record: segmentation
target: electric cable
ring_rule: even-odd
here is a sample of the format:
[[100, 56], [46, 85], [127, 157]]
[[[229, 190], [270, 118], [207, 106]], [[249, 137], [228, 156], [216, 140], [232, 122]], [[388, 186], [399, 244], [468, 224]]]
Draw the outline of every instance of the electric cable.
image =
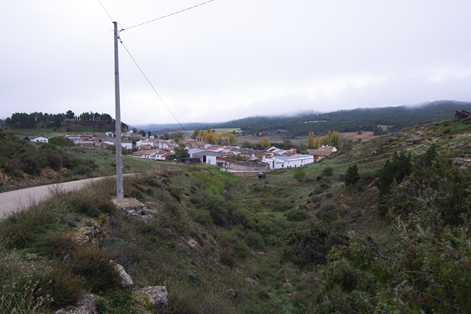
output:
[[173, 117], [175, 120], [180, 126], [183, 133], [184, 132], [187, 136], [187, 138], [191, 136], [188, 134], [183, 126], [168, 106], [163, 99], [149, 79], [137, 62], [130, 52], [124, 44], [121, 38], [122, 37], [118, 37], [119, 40], [122, 45], [136, 66], [149, 84], [161, 101]]
[[155, 19], [132, 26], [125, 28], [121, 29], [120, 32], [134, 28], [153, 22], [172, 16], [189, 10], [193, 9], [206, 4], [215, 1], [213, 0], [209, 0], [207, 1], [193, 6], [185, 9], [180, 10], [170, 14], [159, 17]]
[[113, 20], [110, 15], [106, 9], [103, 5], [101, 1], [99, 0], [98, 1], [99, 3], [109, 18], [113, 23]]
[[[152, 83], [137, 62], [130, 52], [124, 44], [120, 36], [117, 36], [120, 42], [134, 63], [148, 83], [164, 105], [170, 113], [181, 128], [182, 132], [184, 132], [188, 138], [189, 135], [183, 126], [165, 102]], [[204, 2], [166, 15], [149, 21], [145, 22], [126, 28], [122, 28], [119, 32], [137, 27], [148, 24], [152, 22], [156, 21], [190, 10], [214, 1], [215, 0], [209, 0]], [[114, 23], [114, 21], [100, 0], [97, 0], [107, 15], [110, 20]]]

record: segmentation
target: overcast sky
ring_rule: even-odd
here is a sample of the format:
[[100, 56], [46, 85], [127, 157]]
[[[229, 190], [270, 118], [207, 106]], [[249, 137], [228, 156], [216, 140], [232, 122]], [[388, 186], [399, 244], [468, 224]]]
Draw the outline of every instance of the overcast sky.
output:
[[[5, 118], [16, 112], [64, 113], [69, 109], [78, 115], [83, 112], [108, 113], [115, 117], [114, 88], [113, 21], [118, 21], [123, 45], [119, 45], [122, 121], [131, 125], [151, 123], [176, 123], [173, 115], [181, 122], [220, 122], [258, 115], [294, 114], [303, 111], [329, 112], [344, 109], [409, 105], [438, 100], [471, 101], [471, 0], [397, 0], [391, 1], [363, 0], [216, 0], [178, 14], [136, 27], [131, 27], [198, 4], [206, 0], [100, 0], [15, 0], [3, 1], [0, 12], [0, 118]], [[127, 52], [126, 47], [165, 103], [160, 99]]]

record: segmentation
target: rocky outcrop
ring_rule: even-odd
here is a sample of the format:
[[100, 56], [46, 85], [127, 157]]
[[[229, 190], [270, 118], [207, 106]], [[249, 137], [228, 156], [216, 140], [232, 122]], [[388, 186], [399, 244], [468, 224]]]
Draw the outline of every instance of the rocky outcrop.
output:
[[453, 161], [453, 166], [456, 168], [461, 169], [465, 169], [469, 166], [471, 165], [471, 159], [469, 158], [454, 158]]
[[453, 119], [454, 121], [463, 119], [471, 117], [471, 112], [468, 112], [464, 110], [461, 110], [461, 113], [460, 111], [456, 111], [455, 110]]
[[152, 216], [147, 209], [144, 204], [132, 198], [126, 198], [120, 204], [116, 199], [112, 199], [112, 202], [115, 204], [117, 211], [125, 215], [147, 220], [148, 219], [152, 218]]
[[68, 306], [67, 308], [56, 311], [55, 314], [97, 314], [95, 297], [91, 294], [87, 294], [79, 303], [77, 306]]
[[101, 241], [105, 239], [109, 236], [110, 217], [101, 217], [96, 219], [91, 220], [87, 220], [84, 224], [79, 227], [79, 232], [74, 238], [74, 239], [78, 245], [90, 244], [95, 247]]
[[123, 288], [128, 290], [132, 288], [134, 284], [132, 278], [128, 275], [123, 266], [117, 263], [112, 260], [110, 260], [110, 263], [113, 265], [121, 280], [121, 285]]
[[140, 300], [145, 304], [149, 305], [152, 308], [158, 310], [164, 310], [168, 308], [168, 292], [165, 286], [150, 286], [141, 289], [133, 293], [134, 297]]

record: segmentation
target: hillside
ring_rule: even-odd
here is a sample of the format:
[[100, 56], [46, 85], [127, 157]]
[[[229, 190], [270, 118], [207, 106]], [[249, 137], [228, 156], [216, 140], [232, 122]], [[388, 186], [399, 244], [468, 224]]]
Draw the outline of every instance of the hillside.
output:
[[324, 134], [329, 130], [335, 130], [339, 132], [355, 132], [360, 130], [381, 132], [378, 128], [379, 125], [389, 126], [389, 132], [394, 132], [412, 126], [451, 119], [454, 112], [463, 110], [471, 111], [471, 103], [452, 101], [436, 101], [434, 102], [413, 106], [405, 106], [374, 108], [361, 108], [350, 110], [343, 110], [321, 114], [304, 114], [295, 116], [275, 117], [251, 117], [216, 125], [211, 127], [232, 128], [241, 128], [247, 133], [254, 133], [280, 129], [286, 131], [288, 136], [304, 136], [312, 131], [318, 134]]
[[[36, 311], [54, 310], [75, 302], [86, 292], [97, 295], [97, 307], [100, 313], [131, 313], [152, 312], [146, 303], [136, 299], [132, 292], [146, 286], [166, 286], [169, 293], [169, 313], [365, 313], [369, 312], [426, 313], [466, 313], [471, 311], [469, 288], [471, 281], [471, 249], [469, 236], [471, 172], [460, 168], [471, 155], [471, 120], [425, 124], [344, 148], [322, 162], [295, 169], [284, 169], [268, 173], [265, 180], [238, 177], [209, 166], [175, 165], [145, 161], [159, 166], [138, 177], [125, 178], [125, 197], [134, 198], [145, 204], [153, 218], [142, 220], [117, 213], [110, 199], [115, 193], [114, 181], [107, 180], [94, 184], [82, 191], [70, 193], [54, 191], [51, 199], [31, 206], [29, 210], [9, 216], [0, 222], [0, 277], [4, 285], [0, 306], [5, 309], [20, 308], [25, 311], [37, 305]], [[132, 291], [120, 288], [113, 270], [107, 267], [109, 258], [119, 262], [135, 281]]]
[[[77, 147], [70, 141], [60, 136], [50, 138], [48, 144], [39, 144], [33, 143], [14, 133], [5, 132], [0, 128], [0, 192], [26, 187], [69, 181], [92, 177], [110, 176], [116, 173], [116, 159], [114, 149], [103, 149], [91, 147]], [[157, 167], [156, 165], [152, 165], [130, 157], [123, 157], [123, 169], [125, 173], [140, 173]]]

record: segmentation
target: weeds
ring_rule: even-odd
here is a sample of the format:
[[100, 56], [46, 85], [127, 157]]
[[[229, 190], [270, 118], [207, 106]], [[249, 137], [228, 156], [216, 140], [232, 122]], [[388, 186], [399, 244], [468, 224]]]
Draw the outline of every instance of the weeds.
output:
[[8, 284], [3, 284], [1, 289], [0, 304], [0, 309], [5, 313], [36, 313], [47, 309], [53, 301], [51, 295], [42, 296], [42, 291], [45, 286], [40, 284], [39, 281], [33, 281], [31, 277], [25, 277], [23, 282], [19, 283], [15, 281]]
[[106, 251], [102, 249], [83, 246], [76, 248], [78, 249], [74, 252], [70, 261], [67, 265], [67, 267], [73, 275], [77, 276], [83, 280], [92, 292], [99, 293], [103, 293], [118, 288], [120, 285], [120, 279], [113, 266], [109, 261], [114, 257]]

